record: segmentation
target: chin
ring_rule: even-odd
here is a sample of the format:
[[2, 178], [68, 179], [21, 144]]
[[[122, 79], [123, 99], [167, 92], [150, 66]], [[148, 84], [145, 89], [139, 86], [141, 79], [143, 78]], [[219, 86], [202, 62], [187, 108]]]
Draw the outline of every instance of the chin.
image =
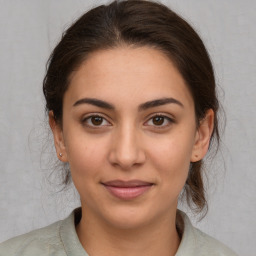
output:
[[141, 227], [146, 225], [146, 224], [151, 222], [153, 216], [149, 216], [148, 213], [151, 211], [145, 211], [147, 210], [140, 208], [142, 207], [117, 207], [120, 209], [117, 209], [110, 211], [104, 213], [108, 213], [103, 216], [105, 220], [109, 225], [118, 229], [137, 229]]

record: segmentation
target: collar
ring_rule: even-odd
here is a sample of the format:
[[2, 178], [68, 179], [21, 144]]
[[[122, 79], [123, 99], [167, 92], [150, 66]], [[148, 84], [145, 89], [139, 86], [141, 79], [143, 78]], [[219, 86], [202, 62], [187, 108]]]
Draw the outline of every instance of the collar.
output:
[[[63, 220], [60, 229], [60, 236], [67, 256], [77, 256], [75, 255], [84, 256], [89, 256], [84, 249], [81, 244], [77, 235], [75, 225], [78, 224], [81, 218], [81, 207], [75, 209], [67, 218]], [[181, 242], [175, 256], [196, 255], [195, 250], [196, 238], [194, 228], [187, 215], [183, 211], [177, 210], [177, 215], [181, 216], [183, 223], [182, 227], [179, 231], [182, 233], [182, 237]]]

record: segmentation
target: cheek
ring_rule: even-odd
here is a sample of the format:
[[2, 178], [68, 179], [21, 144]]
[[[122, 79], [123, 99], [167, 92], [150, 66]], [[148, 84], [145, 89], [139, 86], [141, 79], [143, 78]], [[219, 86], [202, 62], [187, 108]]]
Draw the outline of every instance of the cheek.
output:
[[94, 204], [92, 203], [97, 197], [99, 200], [99, 192], [95, 188], [95, 184], [99, 183], [101, 178], [101, 174], [102, 166], [104, 166], [102, 154], [103, 154], [102, 149], [97, 146], [97, 144], [93, 143], [91, 144], [87, 139], [86, 143], [82, 143], [81, 139], [78, 143], [74, 143], [70, 144], [68, 148], [69, 158], [69, 164], [73, 183], [77, 190], [80, 196], [80, 199], [93, 207]]
[[151, 151], [149, 151], [150, 159], [151, 163], [158, 172], [159, 176], [159, 182], [168, 190], [172, 189], [175, 193], [179, 193], [182, 189], [186, 181], [189, 169], [190, 161], [193, 145], [193, 140], [191, 136], [185, 136], [181, 133], [158, 141], [157, 143], [153, 143], [155, 147], [151, 147]]
[[105, 156], [106, 152], [103, 150], [107, 147], [103, 147], [104, 141], [93, 138], [93, 139], [88, 136], [81, 135], [83, 136], [75, 136], [74, 135], [72, 139], [71, 136], [67, 137], [66, 149], [68, 157], [68, 161], [71, 169], [72, 178], [75, 184], [84, 183], [93, 179], [98, 182], [99, 178], [100, 172], [104, 163]]

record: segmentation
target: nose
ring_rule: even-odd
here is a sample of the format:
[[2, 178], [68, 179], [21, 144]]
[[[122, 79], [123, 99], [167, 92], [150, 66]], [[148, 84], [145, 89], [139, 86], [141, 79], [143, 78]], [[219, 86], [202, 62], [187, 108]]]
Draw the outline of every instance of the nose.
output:
[[129, 126], [131, 125], [126, 125], [126, 127], [123, 127], [116, 131], [112, 138], [111, 149], [109, 155], [109, 160], [111, 164], [119, 167], [124, 170], [128, 170], [135, 166], [141, 165], [145, 162], [146, 158], [145, 152], [141, 146], [142, 142], [142, 138], [138, 131], [136, 131], [136, 128]]

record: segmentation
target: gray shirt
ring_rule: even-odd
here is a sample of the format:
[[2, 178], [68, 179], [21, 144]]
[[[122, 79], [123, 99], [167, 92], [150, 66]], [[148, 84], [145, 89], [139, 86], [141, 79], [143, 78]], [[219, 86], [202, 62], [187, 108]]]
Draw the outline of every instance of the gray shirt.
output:
[[[52, 224], [48, 226], [8, 240], [0, 244], [0, 256], [77, 256], [89, 256], [82, 246], [76, 233], [75, 224], [79, 222], [81, 214], [81, 208], [77, 208], [65, 219]], [[177, 256], [238, 256], [224, 245], [215, 239], [209, 236], [192, 226], [190, 221], [186, 214], [180, 211], [182, 217], [184, 222], [184, 228], [182, 234], [182, 239], [176, 255]]]

